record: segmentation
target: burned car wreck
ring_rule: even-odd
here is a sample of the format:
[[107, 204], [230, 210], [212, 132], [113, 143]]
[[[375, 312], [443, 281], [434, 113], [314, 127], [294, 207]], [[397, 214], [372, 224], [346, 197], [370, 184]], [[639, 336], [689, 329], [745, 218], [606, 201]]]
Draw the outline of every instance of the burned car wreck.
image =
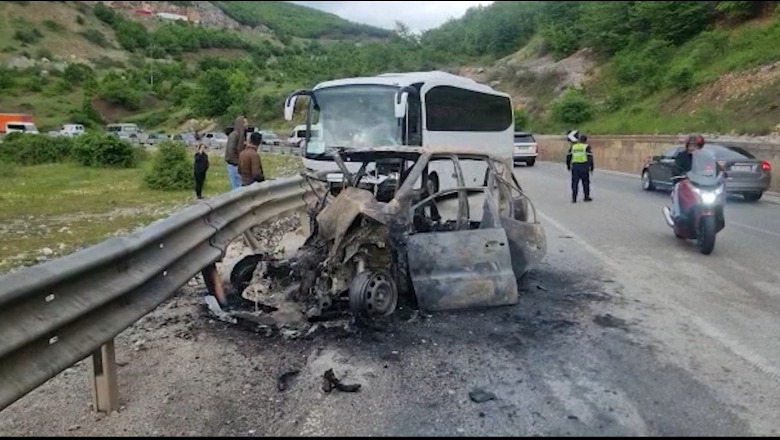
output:
[[[394, 312], [400, 299], [416, 305], [422, 311], [441, 311], [517, 304], [518, 300], [518, 280], [543, 259], [546, 252], [546, 239], [532, 204], [513, 175], [511, 163], [484, 153], [462, 149], [403, 147], [385, 147], [366, 149], [335, 149], [328, 152], [340, 169], [340, 173], [308, 173], [303, 176], [316, 188], [327, 188], [308, 206], [311, 233], [292, 258], [278, 259], [264, 255], [252, 255], [236, 265], [231, 276], [233, 287], [254, 307], [251, 311], [235, 312], [262, 322], [261, 316], [277, 315], [274, 319], [292, 322], [300, 319], [311, 322], [347, 312], [363, 317], [389, 316]], [[439, 175], [451, 174], [457, 185], [434, 192], [429, 177], [434, 167]], [[480, 167], [480, 179], [467, 181], [463, 167]]]

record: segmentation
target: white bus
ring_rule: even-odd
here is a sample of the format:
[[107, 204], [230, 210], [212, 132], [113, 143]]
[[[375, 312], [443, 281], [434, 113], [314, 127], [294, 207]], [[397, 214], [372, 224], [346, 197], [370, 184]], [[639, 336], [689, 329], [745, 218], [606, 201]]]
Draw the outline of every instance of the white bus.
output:
[[[321, 83], [312, 89], [293, 92], [285, 102], [285, 119], [292, 120], [298, 96], [309, 96], [306, 119], [307, 137], [301, 146], [304, 165], [308, 170], [338, 172], [338, 166], [325, 154], [327, 149], [335, 147], [360, 148], [403, 145], [410, 146], [434, 146], [479, 148], [512, 160], [514, 127], [513, 108], [510, 96], [467, 78], [438, 71], [426, 72], [390, 73], [372, 77], [341, 79]], [[455, 187], [454, 170], [444, 169], [450, 161], [441, 161], [431, 166], [431, 177], [435, 191]], [[485, 163], [462, 164], [467, 184], [482, 185], [486, 175]], [[358, 171], [357, 167], [347, 164], [351, 171]], [[314, 131], [317, 136], [307, 136]]]

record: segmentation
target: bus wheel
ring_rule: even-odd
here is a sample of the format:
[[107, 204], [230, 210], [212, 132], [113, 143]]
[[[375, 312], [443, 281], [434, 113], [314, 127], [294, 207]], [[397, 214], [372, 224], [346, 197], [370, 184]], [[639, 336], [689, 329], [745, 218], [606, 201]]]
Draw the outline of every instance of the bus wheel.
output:
[[430, 183], [432, 187], [432, 191], [431, 195], [439, 192], [440, 186], [439, 178], [437, 173], [435, 172], [431, 172], [433, 173], [430, 173], [428, 178]]

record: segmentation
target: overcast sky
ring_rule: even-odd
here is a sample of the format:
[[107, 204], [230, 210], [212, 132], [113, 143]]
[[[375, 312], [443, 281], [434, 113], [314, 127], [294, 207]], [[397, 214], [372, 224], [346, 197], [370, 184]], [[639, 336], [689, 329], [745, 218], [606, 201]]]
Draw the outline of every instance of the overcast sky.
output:
[[414, 31], [423, 31], [442, 24], [452, 17], [457, 18], [463, 15], [468, 8], [477, 5], [494, 3], [491, 1], [293, 1], [291, 2], [330, 12], [355, 22], [368, 24], [393, 30], [395, 20], [403, 22]]

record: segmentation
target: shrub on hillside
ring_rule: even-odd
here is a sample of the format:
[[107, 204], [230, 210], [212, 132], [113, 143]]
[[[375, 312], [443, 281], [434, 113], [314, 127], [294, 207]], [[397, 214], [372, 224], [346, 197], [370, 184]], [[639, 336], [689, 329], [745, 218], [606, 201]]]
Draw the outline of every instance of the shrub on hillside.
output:
[[115, 136], [97, 132], [93, 132], [80, 136], [76, 139], [73, 151], [73, 156], [76, 161], [82, 165], [90, 167], [132, 168], [138, 165], [139, 157], [135, 147]]
[[677, 67], [670, 71], [667, 78], [667, 84], [679, 92], [686, 92], [693, 88], [694, 84], [694, 73], [692, 68], [688, 66], [680, 66], [682, 67]]
[[514, 108], [514, 123], [516, 131], [520, 131], [527, 130], [530, 121], [529, 116], [527, 112], [524, 108]]
[[184, 144], [177, 142], [167, 141], [160, 144], [158, 149], [153, 158], [153, 166], [147, 173], [144, 178], [144, 182], [150, 189], [166, 191], [186, 190], [191, 188], [193, 184], [192, 165], [190, 161]]
[[14, 38], [24, 44], [33, 44], [37, 42], [43, 38], [43, 34], [35, 28], [26, 28], [17, 30], [14, 34]]
[[591, 119], [593, 115], [593, 107], [589, 100], [578, 90], [569, 90], [561, 97], [553, 103], [552, 111], [555, 119], [559, 122], [569, 124], [580, 124]]
[[72, 138], [60, 137], [52, 137], [40, 134], [9, 133], [0, 145], [0, 162], [22, 165], [35, 165], [68, 161], [71, 157], [73, 146], [73, 142]]

